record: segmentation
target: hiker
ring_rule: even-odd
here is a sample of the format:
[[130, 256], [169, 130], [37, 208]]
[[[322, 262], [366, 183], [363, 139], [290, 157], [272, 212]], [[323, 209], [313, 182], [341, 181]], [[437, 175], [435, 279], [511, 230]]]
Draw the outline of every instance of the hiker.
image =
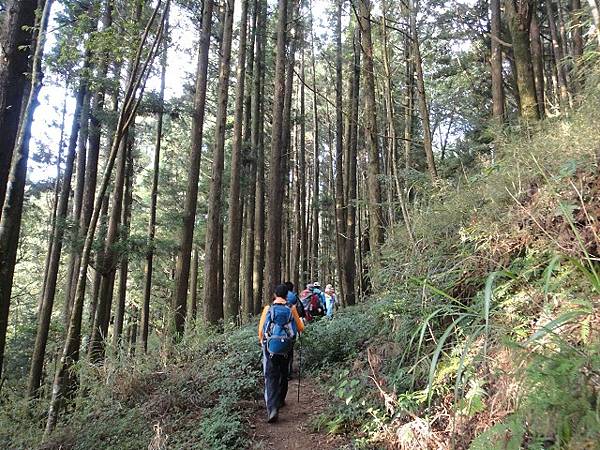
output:
[[334, 307], [336, 302], [336, 297], [335, 292], [332, 285], [328, 284], [325, 289], [324, 296], [325, 294], [326, 315], [329, 319], [333, 318]]
[[318, 303], [318, 309], [320, 312], [319, 316], [321, 316], [325, 315], [326, 309], [325, 295], [324, 294], [322, 290], [321, 292], [321, 286], [319, 282], [314, 282], [313, 284], [312, 291], [313, 295], [317, 297]]
[[288, 289], [287, 299], [287, 303], [289, 307], [296, 306], [298, 314], [301, 318], [305, 316], [303, 303], [299, 301], [298, 294], [294, 290], [294, 285], [290, 280], [284, 283]]
[[279, 409], [284, 406], [288, 388], [289, 357], [297, 335], [304, 330], [304, 325], [298, 314], [295, 306], [288, 306], [287, 301], [288, 287], [284, 284], [280, 284], [275, 289], [275, 297], [271, 305], [264, 307], [258, 327], [259, 341], [262, 347], [263, 359], [263, 369], [265, 385], [264, 397], [267, 409], [267, 423], [277, 422]]
[[320, 284], [316, 282], [314, 283], [310, 283], [306, 285], [306, 289], [301, 293], [300, 298], [304, 308], [306, 322], [310, 322], [316, 318], [325, 315], [325, 300], [323, 294], [320, 290]]

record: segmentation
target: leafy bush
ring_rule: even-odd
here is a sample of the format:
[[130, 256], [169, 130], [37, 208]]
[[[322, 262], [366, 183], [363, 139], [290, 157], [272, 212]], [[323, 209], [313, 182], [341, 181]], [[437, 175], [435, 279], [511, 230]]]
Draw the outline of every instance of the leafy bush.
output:
[[372, 336], [377, 333], [377, 320], [363, 305], [337, 312], [333, 320], [323, 318], [310, 324], [301, 338], [302, 360], [303, 368], [311, 370], [331, 367], [336, 364], [349, 360], [356, 356], [364, 347], [365, 342]]

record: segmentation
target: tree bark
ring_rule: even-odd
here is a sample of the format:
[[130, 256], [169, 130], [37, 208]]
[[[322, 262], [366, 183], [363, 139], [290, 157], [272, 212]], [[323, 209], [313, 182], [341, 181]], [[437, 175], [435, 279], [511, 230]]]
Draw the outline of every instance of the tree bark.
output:
[[74, 358], [79, 352], [81, 329], [81, 322], [87, 277], [87, 270], [90, 259], [91, 249], [102, 203], [110, 180], [113, 167], [124, 131], [128, 129], [136, 113], [141, 97], [136, 95], [139, 89], [143, 87], [148, 76], [149, 67], [156, 54], [157, 45], [160, 40], [163, 29], [166, 10], [169, 4], [167, 0], [167, 7], [163, 13], [158, 31], [144, 60], [142, 60], [142, 51], [146, 46], [149, 33], [161, 7], [163, 2], [158, 2], [146, 26], [133, 60], [134, 71], [125, 88], [124, 99], [118, 118], [116, 130], [106, 164], [98, 194], [94, 203], [93, 211], [83, 248], [75, 298], [68, 331], [66, 336], [61, 358], [56, 371], [54, 379], [44, 438], [46, 440], [55, 427], [69, 378], [73, 376], [71, 369], [74, 362]]
[[47, 277], [41, 301], [41, 309], [39, 317], [35, 342], [31, 361], [28, 385], [28, 396], [32, 398], [37, 396], [42, 374], [44, 358], [54, 301], [65, 227], [68, 209], [68, 204], [71, 191], [71, 185], [82, 113], [83, 103], [86, 96], [86, 84], [82, 81], [79, 87], [76, 98], [76, 105], [74, 113], [66, 159], [61, 192], [58, 202], [56, 222], [53, 232], [51, 253], [48, 262]]
[[367, 172], [368, 176], [369, 218], [369, 231], [374, 247], [383, 244], [384, 240], [381, 207], [381, 188], [379, 180], [380, 172], [380, 159], [377, 135], [377, 125], [375, 95], [374, 68], [373, 61], [373, 49], [371, 33], [371, 0], [360, 0], [360, 21], [362, 48], [364, 58], [363, 65], [363, 71], [365, 83], [364, 97], [365, 101], [365, 143], [368, 153], [368, 163]]
[[[265, 178], [264, 123], [264, 112], [265, 104], [263, 100], [261, 104], [260, 122], [259, 126], [260, 132], [258, 138], [257, 169], [256, 189], [255, 226], [255, 259], [253, 278], [254, 302], [254, 313], [259, 314], [263, 305], [263, 286], [264, 280], [265, 258]], [[264, 79], [261, 85], [261, 98], [264, 98]], [[264, 68], [264, 55], [262, 64]]]
[[[430, 119], [425, 88], [423, 70], [418, 33], [416, 23], [417, 10], [414, 6], [414, 0], [409, 0], [410, 18], [410, 23], [412, 43], [412, 49], [416, 75], [416, 82], [423, 132], [423, 143], [424, 151], [426, 156], [429, 173], [433, 181], [437, 179], [437, 170], [434, 157], [432, 145], [432, 138], [430, 126]], [[370, 244], [373, 245], [373, 238], [370, 238]]]
[[29, 150], [29, 144], [34, 111], [37, 105], [37, 98], [42, 82], [41, 64], [46, 35], [47, 24], [53, 0], [46, 0], [39, 26], [35, 51], [31, 66], [32, 70], [30, 87], [28, 97], [24, 105], [23, 114], [15, 140], [15, 144], [12, 161], [8, 178], [8, 183], [0, 221], [0, 379], [2, 375], [8, 320], [17, 250], [20, 232]]
[[177, 257], [175, 280], [176, 284], [174, 302], [175, 331], [180, 335], [184, 329], [192, 244], [197, 205], [199, 172], [202, 152], [203, 130], [206, 101], [208, 61], [214, 0], [206, 0], [204, 4], [196, 78], [196, 86], [193, 110], [192, 135], [192, 143], [190, 153], [188, 178], [180, 236], [180, 245]]
[[132, 209], [133, 195], [133, 155], [134, 139], [132, 135], [127, 144], [127, 153], [125, 173], [125, 189], [123, 195], [123, 203], [121, 219], [120, 241], [125, 248], [122, 252], [120, 261], [118, 298], [117, 307], [115, 312], [114, 327], [112, 341], [113, 346], [116, 352], [119, 352], [123, 346], [121, 339], [124, 325], [127, 291], [127, 285], [129, 261], [129, 257], [127, 248], [127, 242], [129, 238]]
[[507, 20], [512, 38], [513, 51], [519, 97], [521, 117], [527, 121], [540, 119], [537, 102], [530, 47], [529, 42], [529, 35], [532, 11], [535, 5], [535, 0], [505, 0]]
[[90, 360], [95, 363], [101, 362], [104, 358], [105, 352], [105, 341], [108, 336], [108, 332], [117, 262], [116, 246], [119, 236], [119, 226], [121, 222], [121, 214], [123, 207], [123, 195], [124, 189], [129, 132], [124, 131], [120, 144], [117, 159], [113, 191], [111, 195], [111, 207], [109, 212], [107, 232], [98, 266], [101, 278], [99, 297], [90, 340], [89, 351]]
[[281, 227], [282, 213], [282, 203], [283, 203], [280, 174], [283, 155], [282, 150], [282, 119], [284, 103], [285, 77], [285, 60], [286, 32], [288, 0], [278, 0], [277, 44], [272, 117], [272, 129], [271, 150], [269, 159], [268, 206], [270, 213], [267, 218], [267, 239], [265, 282], [265, 288], [268, 294], [274, 291], [275, 285], [281, 281], [281, 255], [282, 233]]
[[335, 210], [336, 230], [336, 252], [340, 291], [339, 299], [341, 303], [345, 303], [345, 287], [343, 282], [344, 276], [344, 240], [346, 217], [346, 212], [344, 199], [343, 160], [343, 122], [342, 111], [343, 107], [342, 98], [342, 41], [341, 37], [342, 31], [342, 0], [337, 0], [335, 40], [336, 46], [336, 81], [335, 85], [336, 93], [336, 137], [335, 148], [336, 152], [335, 167], [336, 170], [335, 175], [335, 198], [336, 206]]
[[582, 12], [580, 0], [570, 0], [571, 12], [571, 27], [573, 46], [573, 55], [576, 60], [583, 55], [584, 44], [582, 34], [581, 16]]
[[[306, 178], [306, 107], [305, 84], [305, 76], [304, 45], [302, 46], [301, 70], [300, 97], [300, 146], [299, 163], [300, 205], [301, 237], [301, 279], [303, 284], [307, 284], [310, 273], [309, 250], [309, 229], [307, 225], [308, 213], [307, 208], [308, 204]], [[303, 44], [304, 44], [304, 33], [303, 36]]]
[[[99, 266], [101, 278], [100, 283], [100, 290], [94, 323], [90, 338], [89, 353], [91, 362], [99, 362], [103, 360], [105, 355], [105, 347], [108, 335], [118, 259], [126, 258], [121, 249], [121, 256], [116, 247], [117, 243], [123, 241], [124, 236], [128, 233], [126, 220], [127, 212], [126, 183], [128, 162], [134, 135], [135, 113], [129, 118], [131, 125], [122, 130], [121, 140], [119, 145], [117, 167], [111, 199], [111, 206], [106, 237]], [[122, 317], [116, 319], [113, 333], [116, 337], [115, 343], [121, 336], [125, 304], [125, 289], [119, 299], [124, 304], [118, 305], [116, 313]], [[138, 69], [134, 61], [128, 61], [127, 79], [132, 81]], [[134, 9], [133, 17], [136, 24], [140, 23], [142, 12], [142, 3], [136, 3]], [[161, 30], [164, 25], [167, 11], [166, 8], [160, 24]], [[127, 266], [121, 271], [126, 283], [127, 273]], [[118, 105], [118, 92], [115, 92], [115, 105]], [[156, 48], [157, 40], [155, 39], [153, 50]]]
[[169, 15], [168, 10], [165, 22], [165, 29], [161, 59], [161, 82], [159, 92], [159, 106], [160, 110], [157, 113], [157, 125], [154, 150], [153, 173], [151, 196], [150, 212], [147, 233], [147, 248], [145, 257], [144, 276], [144, 289], [141, 316], [141, 344], [145, 354], [147, 351], [147, 347], [149, 330], [150, 304], [152, 285], [154, 253], [154, 243], [156, 227], [156, 217], [160, 168], [160, 160], [163, 129], [163, 121], [165, 110], [164, 93], [165, 93], [167, 61], [168, 57]]
[[23, 100], [27, 100], [26, 88], [29, 83], [27, 73], [30, 69], [28, 63], [31, 52], [32, 40], [32, 30], [35, 20], [38, 0], [8, 0], [5, 5], [0, 32], [0, 136], [3, 136], [0, 140], [0, 218], [5, 198], [12, 157], [19, 128]]
[[264, 42], [265, 38], [264, 25], [266, 7], [263, 0], [255, 0], [254, 16], [253, 21], [255, 30], [254, 51], [255, 70], [252, 75], [251, 113], [250, 142], [248, 160], [248, 171], [246, 207], [246, 227], [247, 237], [245, 251], [245, 271], [244, 298], [246, 303], [244, 313], [247, 318], [255, 312], [254, 283], [255, 253], [256, 198], [258, 151], [260, 140], [259, 135], [263, 132], [259, 128], [261, 121], [260, 115], [262, 102], [261, 89], [264, 82]]
[[[213, 153], [213, 161], [208, 206], [208, 213], [206, 229], [204, 285], [204, 297], [205, 318], [208, 323], [215, 325], [224, 318], [223, 301], [223, 295], [219, 296], [219, 252], [222, 229], [221, 205], [222, 185], [224, 162], [225, 128], [226, 122], [231, 53], [234, 0], [228, 0], [224, 3], [226, 9], [223, 30], [223, 36], [220, 65], [218, 105], [215, 132], [215, 145]], [[236, 304], [236, 311], [229, 310], [227, 320], [232, 319], [238, 316], [239, 300]]]
[[194, 321], [196, 318], [198, 306], [197, 298], [198, 290], [198, 280], [199, 258], [199, 254], [198, 249], [194, 247], [193, 251], [191, 271], [190, 296], [190, 301], [188, 306], [188, 310], [187, 314], [188, 320]]
[[[72, 246], [66, 284], [63, 318], [67, 330], [70, 319], [70, 313], [74, 300], [78, 274], [80, 269], [82, 246], [82, 241], [86, 234], [91, 219], [97, 180], [99, 158], [101, 142], [101, 117], [103, 116], [106, 87], [104, 83], [100, 83], [98, 89], [93, 95], [90, 106], [89, 129], [87, 123], [83, 124], [88, 135], [87, 161], [85, 163], [85, 176], [82, 203], [80, 214], [75, 219], [79, 222], [75, 231], [74, 242]], [[105, 0], [105, 4], [102, 19], [102, 31], [108, 30], [112, 25], [113, 0]], [[101, 56], [98, 65], [97, 76], [101, 81], [107, 77], [108, 70], [109, 52], [104, 52]], [[80, 147], [85, 146], [85, 142], [80, 142]], [[79, 192], [76, 196], [77, 203]], [[78, 160], [78, 169], [80, 165]]]
[[544, 76], [543, 69], [543, 50], [538, 20], [535, 9], [532, 13], [532, 17], [530, 31], [530, 44], [532, 60], [532, 64], [536, 93], [536, 98], [540, 117], [543, 118], [545, 114]]
[[[290, 43], [286, 60], [286, 66], [285, 71], [286, 77], [284, 91], [284, 102], [282, 128], [282, 159], [279, 178], [281, 182], [280, 187], [280, 194], [281, 198], [286, 200], [282, 211], [286, 220], [282, 220], [282, 236], [285, 236], [282, 270], [283, 268], [283, 277], [286, 281], [291, 279], [291, 261], [292, 257], [291, 250], [291, 243], [289, 235], [290, 227], [289, 212], [290, 208], [285, 206], [290, 205], [289, 191], [289, 173], [290, 169], [289, 164], [292, 155], [291, 142], [291, 118], [295, 60], [298, 32], [295, 26], [296, 31], [295, 36], [291, 36], [291, 32], [288, 29], [288, 39]], [[294, 23], [299, 17], [299, 13], [300, 1], [296, 1], [289, 22]], [[289, 197], [286, 199], [286, 186], [288, 186], [287, 192]]]
[[311, 54], [312, 76], [313, 135], [313, 168], [312, 217], [311, 226], [312, 224], [311, 253], [311, 280], [316, 281], [321, 274], [319, 272], [319, 245], [320, 239], [319, 235], [320, 227], [320, 185], [319, 181], [320, 175], [319, 146], [319, 127], [317, 97], [316, 72], [314, 41], [313, 16], [311, 11]]
[[564, 58], [565, 56], [559, 40], [559, 33], [556, 24], [551, 0], [546, 0], [546, 9], [550, 31], [551, 33], [553, 54], [556, 66], [559, 91], [560, 95], [561, 110], [564, 110], [567, 106], [569, 102], [569, 95], [567, 83], [566, 68], [564, 62]]
[[[62, 170], [64, 141], [65, 135], [66, 113], [66, 96], [63, 103], [61, 118], [60, 134], [56, 167], [57, 172], [54, 187], [54, 191], [52, 205], [52, 210], [50, 216], [50, 226], [48, 232], [48, 243], [46, 257], [44, 265], [44, 275], [41, 293], [45, 292], [48, 275], [48, 269], [50, 265], [50, 259], [52, 251], [53, 237], [56, 224], [56, 218], [59, 199], [61, 186]], [[36, 317], [40, 316], [43, 294], [38, 303], [37, 313]]]
[[360, 28], [357, 24], [354, 31], [353, 42], [353, 57], [349, 71], [350, 77], [348, 85], [348, 97], [350, 104], [350, 113], [346, 122], [346, 175], [346, 202], [347, 208], [345, 228], [344, 263], [343, 277], [346, 306], [356, 304], [355, 283], [355, 276], [356, 272], [355, 259], [356, 231], [356, 193], [357, 159], [358, 128], [359, 95], [360, 73]]
[[[414, 92], [414, 63], [412, 59], [412, 53], [410, 36], [406, 35], [404, 41], [404, 56], [406, 61], [405, 76], [405, 84], [406, 82], [404, 101], [404, 146], [405, 168], [407, 171], [412, 167], [412, 144], [413, 124]], [[410, 11], [407, 7], [407, 15], [410, 19]]]
[[240, 299], [239, 294], [240, 282], [241, 237], [242, 207], [240, 194], [241, 186], [242, 133], [246, 67], [246, 44], [248, 13], [248, 0], [242, 0], [242, 9], [240, 21], [240, 43], [239, 43], [236, 92], [233, 135], [228, 217], [229, 217], [228, 241], [226, 264], [227, 264], [224, 301], [225, 302], [224, 315], [226, 321], [239, 323]]
[[490, 61], [491, 65], [492, 87], [492, 116], [498, 121], [503, 122], [505, 113], [504, 108], [504, 96], [502, 70], [502, 48], [500, 43], [501, 33], [501, 17], [500, 0], [490, 0], [490, 8], [491, 18], [490, 22], [491, 34], [491, 57]]

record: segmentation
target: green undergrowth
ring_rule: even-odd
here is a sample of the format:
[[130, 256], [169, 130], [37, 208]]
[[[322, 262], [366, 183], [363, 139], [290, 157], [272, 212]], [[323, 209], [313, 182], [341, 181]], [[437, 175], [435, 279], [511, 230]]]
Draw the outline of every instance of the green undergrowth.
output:
[[433, 197], [414, 195], [410, 222], [414, 240], [407, 235], [405, 223], [392, 228], [371, 277], [379, 298], [361, 313], [376, 320], [377, 331], [351, 363], [336, 364], [320, 375], [337, 401], [313, 423], [314, 428], [335, 433], [353, 433], [357, 448], [417, 448], [498, 449], [600, 449], [600, 229], [596, 218], [600, 217], [600, 178], [598, 165], [600, 114], [596, 73], [579, 109], [562, 118], [552, 118], [530, 128], [512, 126], [494, 131], [493, 152], [455, 179], [438, 181]]
[[[263, 418], [261, 354], [256, 335], [256, 322], [220, 335], [201, 328], [189, 333], [173, 348], [119, 360], [109, 357], [102, 369], [85, 365], [79, 368], [82, 388], [50, 439], [40, 445], [48, 399], [31, 402], [24, 402], [17, 392], [4, 394], [2, 411], [0, 415], [0, 448], [21, 449], [41, 448], [50, 449], [87, 449], [91, 448], [124, 449], [159, 448], [214, 449], [243, 449], [249, 447], [249, 423]], [[335, 320], [321, 320], [310, 325], [301, 340], [303, 373], [327, 372], [328, 368], [353, 360], [361, 351], [367, 339], [376, 329], [374, 318], [367, 314], [358, 324], [355, 317], [362, 314], [362, 307], [354, 307], [339, 313]]]
[[[66, 448], [81, 449], [98, 448], [131, 449], [147, 448], [151, 444], [156, 448], [223, 449], [245, 448], [249, 406], [258, 398], [261, 380], [260, 353], [254, 325], [221, 335], [202, 330], [192, 333], [167, 354], [155, 353], [119, 361], [109, 358], [101, 369], [85, 366], [80, 369], [82, 389], [52, 437], [42, 448]], [[12, 415], [6, 408], [0, 418], [0, 448], [39, 448], [47, 399], [30, 405], [16, 400], [11, 403]]]

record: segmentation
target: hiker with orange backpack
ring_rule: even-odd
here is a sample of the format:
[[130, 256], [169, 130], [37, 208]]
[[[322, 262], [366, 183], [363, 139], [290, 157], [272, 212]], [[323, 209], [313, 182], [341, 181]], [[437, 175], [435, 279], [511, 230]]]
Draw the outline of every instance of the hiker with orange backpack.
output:
[[287, 302], [288, 287], [284, 284], [280, 284], [275, 288], [274, 299], [271, 304], [264, 307], [258, 327], [259, 341], [262, 347], [262, 358], [265, 387], [264, 396], [267, 409], [267, 422], [272, 423], [277, 421], [279, 409], [284, 406], [288, 388], [289, 358], [298, 334], [304, 330], [304, 325], [298, 314], [295, 306], [289, 306]]

